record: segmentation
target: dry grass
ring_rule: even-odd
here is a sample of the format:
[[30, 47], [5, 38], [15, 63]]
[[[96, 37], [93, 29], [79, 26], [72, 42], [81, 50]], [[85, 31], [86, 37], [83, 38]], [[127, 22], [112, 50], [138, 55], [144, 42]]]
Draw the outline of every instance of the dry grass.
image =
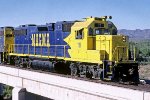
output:
[[141, 79], [146, 79], [150, 80], [150, 65], [142, 65], [140, 66], [139, 67], [139, 74]]

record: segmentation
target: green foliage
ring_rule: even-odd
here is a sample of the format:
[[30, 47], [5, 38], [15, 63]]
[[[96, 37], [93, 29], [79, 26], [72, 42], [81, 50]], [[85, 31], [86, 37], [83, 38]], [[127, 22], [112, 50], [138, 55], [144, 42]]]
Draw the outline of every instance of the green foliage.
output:
[[150, 56], [150, 40], [141, 40], [143, 41], [134, 42], [130, 42], [130, 48], [133, 47], [138, 47], [136, 48], [140, 51], [138, 52], [144, 56]]
[[12, 97], [12, 89], [14, 88], [6, 85], [4, 85], [3, 96], [3, 97], [7, 99]]
[[141, 40], [139, 41], [131, 41], [129, 44], [131, 52], [132, 50], [133, 52], [133, 48], [136, 47], [138, 52], [138, 59], [137, 57], [138, 61], [143, 62], [150, 62], [150, 40]]

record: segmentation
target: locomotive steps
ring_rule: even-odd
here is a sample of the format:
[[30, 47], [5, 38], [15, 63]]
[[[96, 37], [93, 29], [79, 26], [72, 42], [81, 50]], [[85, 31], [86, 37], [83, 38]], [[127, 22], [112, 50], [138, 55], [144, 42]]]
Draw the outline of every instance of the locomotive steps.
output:
[[13, 100], [21, 100], [20, 97], [22, 98], [26, 98], [24, 94], [24, 96], [21, 94], [25, 93], [21, 91], [25, 90], [28, 92], [32, 93], [46, 97], [57, 100], [150, 100], [150, 92], [136, 90], [120, 87], [91, 82], [80, 80], [73, 79], [64, 77], [58, 76], [42, 73], [25, 70], [9, 67], [8, 67], [1, 65], [0, 66], [0, 83], [6, 84], [14, 87], [13, 92]]

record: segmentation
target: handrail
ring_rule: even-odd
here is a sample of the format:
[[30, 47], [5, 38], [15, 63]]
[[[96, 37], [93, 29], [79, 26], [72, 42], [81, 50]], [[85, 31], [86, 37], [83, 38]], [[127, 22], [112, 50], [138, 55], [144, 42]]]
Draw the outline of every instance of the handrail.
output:
[[[37, 52], [36, 49], [37, 48], [39, 48], [40, 52], [39, 50], [41, 56], [43, 56], [43, 48], [41, 47], [46, 47], [47, 48], [47, 52], [45, 52], [49, 55], [47, 56], [50, 56], [50, 47], [54, 47], [54, 51], [52, 52], [56, 55], [54, 56], [57, 56], [57, 51], [59, 48], [57, 47], [64, 47], [62, 48], [63, 52], [63, 56], [65, 59], [66, 55], [66, 49], [67, 51], [66, 47], [69, 45], [57, 45], [43, 46], [32, 46], [32, 44], [9, 44], [8, 47], [8, 51], [6, 52], [11, 53], [18, 53], [18, 47], [22, 48], [19, 50], [22, 51], [23, 54], [28, 54], [29, 55], [32, 53], [30, 51], [32, 47], [33, 51], [34, 52], [32, 52], [34, 56]], [[25, 52], [25, 48], [26, 50], [27, 48], [27, 52]], [[26, 45], [26, 48], [25, 47]]]
[[127, 52], [126, 57], [127, 61], [128, 59], [128, 47], [126, 46], [119, 46], [115, 47], [115, 48], [113, 52], [113, 56], [112, 56], [113, 58], [117, 50], [117, 61], [119, 61], [119, 60], [118, 48], [126, 48], [126, 54]]

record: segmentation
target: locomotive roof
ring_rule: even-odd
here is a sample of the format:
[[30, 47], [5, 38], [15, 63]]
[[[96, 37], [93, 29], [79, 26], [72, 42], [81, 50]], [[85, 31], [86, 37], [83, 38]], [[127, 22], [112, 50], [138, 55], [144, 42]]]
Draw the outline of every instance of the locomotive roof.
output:
[[58, 21], [55, 23], [74, 23], [76, 21]]

